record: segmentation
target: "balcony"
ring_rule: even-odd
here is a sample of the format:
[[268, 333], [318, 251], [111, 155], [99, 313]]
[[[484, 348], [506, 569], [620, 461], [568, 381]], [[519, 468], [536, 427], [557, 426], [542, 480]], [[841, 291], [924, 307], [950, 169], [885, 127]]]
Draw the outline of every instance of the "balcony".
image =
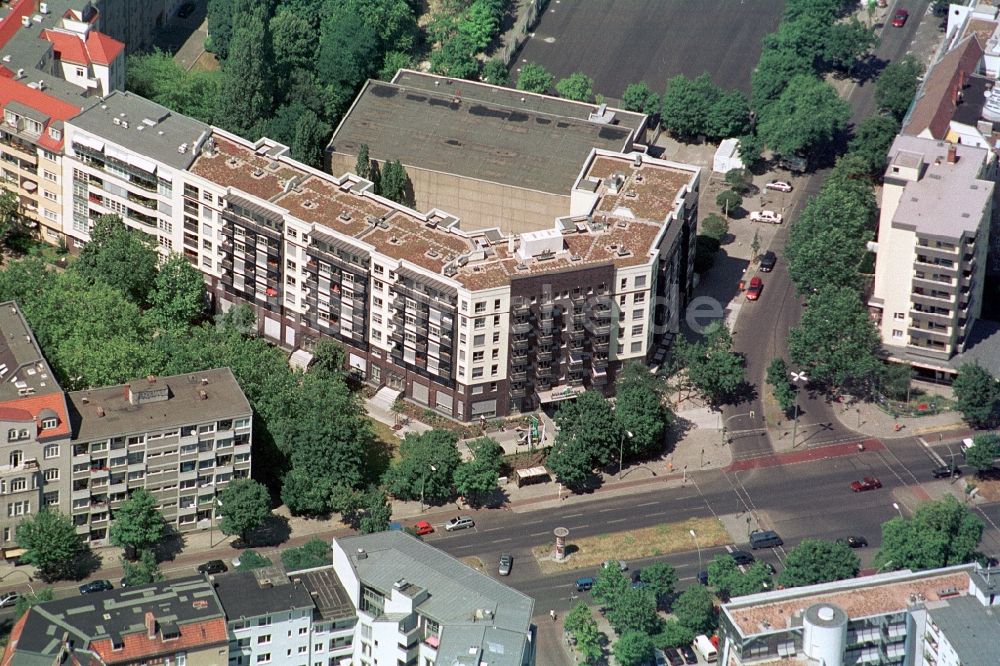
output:
[[603, 324], [594, 327], [593, 330], [594, 335], [603, 336], [609, 336], [611, 331], [611, 324]]
[[513, 334], [518, 335], [522, 335], [530, 333], [532, 326], [530, 322], [525, 321], [521, 322], [514, 323], [511, 327]]
[[553, 353], [551, 349], [539, 349], [536, 353], [537, 360], [542, 361], [550, 361], [553, 357]]
[[526, 350], [530, 345], [529, 341], [526, 337], [521, 339], [516, 339], [511, 342], [511, 347], [515, 350]]
[[512, 387], [510, 393], [511, 397], [517, 399], [524, 399], [527, 395], [527, 388], [523, 386], [515, 388]]
[[520, 370], [522, 371], [511, 372], [510, 377], [511, 381], [519, 382], [527, 380], [527, 375], [526, 371]]

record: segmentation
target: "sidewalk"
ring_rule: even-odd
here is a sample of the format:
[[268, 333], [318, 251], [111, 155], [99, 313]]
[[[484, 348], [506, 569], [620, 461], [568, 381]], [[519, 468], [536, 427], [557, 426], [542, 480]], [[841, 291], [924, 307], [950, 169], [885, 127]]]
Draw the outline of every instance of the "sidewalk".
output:
[[965, 437], [974, 432], [964, 423], [958, 412], [943, 412], [938, 414], [916, 417], [908, 417], [902, 416], [895, 418], [871, 403], [857, 402], [852, 404], [840, 403], [831, 403], [834, 414], [843, 426], [865, 436], [882, 439], [892, 439], [933, 434], [955, 439]]

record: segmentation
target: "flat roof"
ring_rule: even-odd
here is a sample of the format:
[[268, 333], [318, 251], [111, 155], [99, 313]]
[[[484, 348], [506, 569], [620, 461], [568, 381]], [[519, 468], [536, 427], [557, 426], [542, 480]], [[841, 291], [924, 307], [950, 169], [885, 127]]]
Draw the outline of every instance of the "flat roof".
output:
[[124, 91], [114, 91], [99, 104], [95, 104], [70, 120], [68, 124], [114, 143], [132, 152], [150, 156], [167, 165], [179, 170], [187, 169], [196, 157], [195, 148], [210, 131], [210, 126], [197, 120], [174, 112], [140, 96]]
[[291, 573], [289, 577], [300, 579], [312, 598], [319, 616], [322, 620], [337, 620], [356, 617], [356, 610], [346, 590], [332, 566], [320, 568]]
[[617, 151], [630, 151], [633, 139], [641, 133], [647, 118], [643, 115], [609, 108], [614, 119], [605, 125], [588, 119], [600, 107], [501, 87], [402, 70], [391, 83], [369, 80], [332, 136], [328, 151], [355, 156], [363, 143], [368, 145], [371, 158], [381, 160], [399, 159], [405, 166], [564, 196], [568, 194], [583, 161], [594, 147]]
[[[988, 151], [977, 147], [899, 134], [894, 141], [888, 155], [888, 177], [894, 164], [910, 167], [923, 163], [923, 172], [918, 181], [907, 182], [892, 220], [893, 227], [909, 228], [921, 235], [956, 239], [975, 234], [981, 223], [986, 207], [990, 204], [995, 183], [979, 177], [988, 156]], [[950, 147], [956, 149], [957, 161], [953, 163], [946, 161]]]
[[293, 582], [279, 567], [270, 566], [250, 571], [237, 571], [213, 576], [214, 587], [227, 617], [230, 623], [244, 617], [251, 617], [296, 609], [313, 608], [313, 600], [308, 590], [299, 582]]
[[994, 666], [997, 662], [997, 650], [1000, 646], [1000, 618], [994, 608], [987, 608], [978, 600], [973, 597], [965, 596], [947, 600], [938, 605], [928, 605], [928, 614], [944, 635], [955, 651], [962, 666]]
[[843, 610], [850, 619], [883, 615], [908, 609], [912, 599], [921, 599], [928, 603], [955, 596], [969, 594], [970, 574], [976, 565], [961, 565], [938, 570], [914, 572], [907, 570], [878, 575], [861, 577], [821, 584], [768, 592], [741, 597], [723, 605], [722, 609], [743, 637], [791, 627], [796, 616], [806, 608], [819, 603], [831, 604]]
[[[169, 399], [154, 401], [134, 405], [129, 400], [129, 384], [71, 392], [67, 394], [75, 441], [89, 441], [210, 421], [252, 415], [250, 405], [229, 368], [216, 368], [189, 374], [155, 378], [155, 385], [168, 387]], [[148, 379], [137, 379], [135, 384], [150, 385]]]

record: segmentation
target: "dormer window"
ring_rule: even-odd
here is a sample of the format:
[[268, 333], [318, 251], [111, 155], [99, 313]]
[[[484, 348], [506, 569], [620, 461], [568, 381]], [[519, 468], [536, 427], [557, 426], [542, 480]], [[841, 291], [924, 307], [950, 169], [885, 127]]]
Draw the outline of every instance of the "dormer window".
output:
[[58, 419], [54, 418], [48, 418], [41, 421], [41, 426], [43, 430], [56, 428], [58, 425]]
[[16, 114], [9, 110], [5, 110], [4, 115], [4, 120], [6, 124], [16, 128], [19, 126], [20, 117]]
[[39, 122], [30, 118], [25, 118], [25, 132], [35, 135], [41, 135], [43, 129], [43, 125]]
[[62, 139], [62, 134], [61, 130], [51, 127], [50, 127], [48, 131], [50, 137], [54, 140], [58, 141]]

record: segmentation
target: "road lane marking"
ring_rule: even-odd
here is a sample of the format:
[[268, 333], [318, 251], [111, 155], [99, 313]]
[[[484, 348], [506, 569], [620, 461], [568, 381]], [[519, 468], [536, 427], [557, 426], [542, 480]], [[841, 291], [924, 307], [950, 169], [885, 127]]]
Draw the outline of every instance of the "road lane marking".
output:
[[494, 540], [494, 543], [502, 543], [507, 541], [511, 541], [513, 539], [510, 537], [506, 537], [508, 538], [498, 539]]
[[548, 531], [543, 531], [541, 532], [533, 533], [528, 536], [538, 536], [545, 535], [549, 533]]
[[652, 502], [642, 503], [644, 504], [639, 504], [634, 508], [638, 508], [647, 506], [651, 506], [659, 504], [659, 502], [653, 501]]
[[581, 513], [576, 513], [578, 514], [569, 514], [562, 517], [567, 519], [570, 518], [581, 517], [585, 514]]
[[624, 522], [630, 519], [628, 518], [621, 518], [623, 519], [619, 519], [607, 521], [607, 524], [612, 524]]

